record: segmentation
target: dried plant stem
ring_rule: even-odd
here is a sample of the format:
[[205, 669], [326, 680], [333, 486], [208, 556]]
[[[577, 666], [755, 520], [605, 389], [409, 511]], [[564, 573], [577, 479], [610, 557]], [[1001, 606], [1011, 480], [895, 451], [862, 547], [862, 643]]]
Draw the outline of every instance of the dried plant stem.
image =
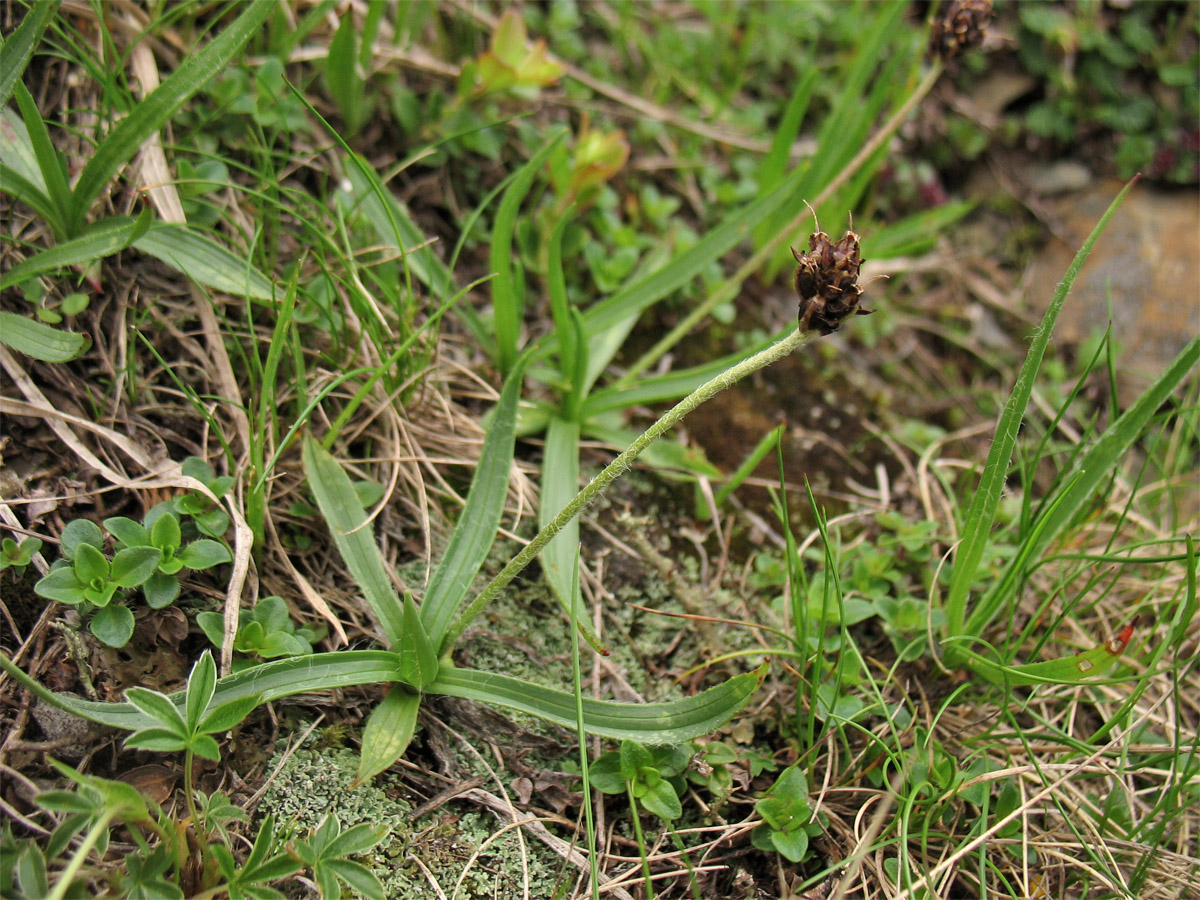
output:
[[732, 386], [747, 376], [785, 357], [813, 336], [813, 332], [796, 330], [780, 341], [719, 374], [692, 392], [653, 424], [578, 493], [504, 568], [480, 593], [465, 610], [449, 631], [443, 649], [443, 654], [448, 651], [469, 624], [491, 600], [519, 574], [562, 529], [572, 519], [595, 500], [599, 494], [628, 469], [636, 458], [654, 441], [688, 414], [721, 391]]

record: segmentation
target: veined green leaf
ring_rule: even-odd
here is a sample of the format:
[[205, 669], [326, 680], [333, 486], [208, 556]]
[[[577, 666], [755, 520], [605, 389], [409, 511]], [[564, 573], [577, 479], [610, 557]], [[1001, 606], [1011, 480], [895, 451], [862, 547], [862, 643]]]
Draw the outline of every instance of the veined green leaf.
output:
[[315, 497], [341, 555], [379, 624], [390, 647], [394, 649], [402, 646], [404, 639], [403, 608], [388, 575], [365, 511], [352, 484], [339, 463], [311, 437], [307, 435], [303, 444], [303, 460], [304, 468]]
[[46, 26], [59, 7], [59, 0], [39, 0], [26, 13], [20, 24], [12, 34], [7, 42], [0, 42], [0, 107], [5, 106], [11, 96], [15, 86], [26, 68]]
[[0, 342], [35, 359], [55, 363], [67, 362], [84, 352], [88, 342], [84, 335], [61, 330], [31, 318], [0, 310]]
[[959, 650], [967, 659], [967, 664], [972, 672], [980, 675], [993, 684], [1013, 686], [1051, 683], [1076, 684], [1103, 673], [1115, 663], [1128, 644], [1136, 626], [1136, 621], [1125, 627], [1119, 635], [1089, 650], [1075, 655], [1016, 666], [1004, 666], [972, 650]]
[[399, 759], [407, 749], [415, 732], [422, 695], [403, 684], [395, 684], [377, 707], [370, 713], [364, 730], [360, 761], [354, 785], [360, 784], [389, 767]]
[[74, 189], [73, 203], [78, 227], [94, 200], [122, 167], [131, 160], [148, 138], [164, 126], [183, 104], [229, 64], [233, 57], [276, 9], [276, 3], [262, 2], [242, 6], [242, 13], [214, 39], [196, 53], [187, 55], [179, 68], [146, 97], [109, 133], [85, 167]]
[[439, 565], [431, 577], [420, 611], [432, 644], [441, 654], [443, 638], [494, 542], [506, 500], [515, 442], [515, 419], [528, 352], [518, 359], [504, 385], [492, 418], [464, 508]]
[[86, 266], [99, 259], [113, 255], [128, 246], [137, 223], [135, 219], [128, 217], [114, 217], [99, 221], [86, 229], [78, 236], [41, 251], [9, 269], [0, 279], [0, 291], [32, 277], [72, 266]]
[[400, 668], [402, 680], [418, 689], [422, 690], [435, 679], [439, 666], [436, 649], [430, 640], [410, 593], [406, 591], [403, 603], [403, 636], [397, 651], [400, 658]]
[[[340, 688], [357, 685], [395, 682], [399, 680], [399, 658], [394, 652], [377, 650], [345, 650], [266, 662], [218, 680], [212, 702], [215, 707], [258, 694], [264, 703], [301, 693]], [[110, 703], [89, 701], [52, 692], [24, 672], [5, 655], [0, 653], [0, 668], [38, 697], [56, 707], [96, 723], [130, 731], [157, 726], [158, 720], [142, 712], [129, 702]], [[180, 691], [169, 695], [169, 699], [179, 710], [183, 711], [185, 694]]]
[[[580, 429], [578, 423], [556, 417], [550, 421], [547, 431], [539, 501], [538, 528], [544, 528], [579, 491], [579, 441]], [[541, 556], [543, 570], [554, 593], [569, 615], [572, 601], [571, 587], [573, 579], [573, 569], [577, 559], [579, 536], [579, 517], [574, 517], [542, 551]]]
[[[661, 703], [635, 704], [582, 698], [583, 715], [588, 733], [617, 740], [633, 740], [647, 745], [679, 743], [707, 734], [729, 721], [744, 706], [767, 672], [766, 664], [755, 671], [734, 677], [721, 684], [686, 699]], [[530, 713], [572, 730], [577, 727], [576, 697], [568, 692], [535, 685], [507, 675], [443, 666], [436, 681], [428, 688], [428, 693], [459, 697]]]
[[144, 234], [133, 239], [133, 247], [160, 260], [198, 283], [222, 292], [255, 300], [271, 302], [275, 299], [272, 283], [248, 261], [235, 255], [204, 234], [186, 226], [162, 223], [156, 223]]

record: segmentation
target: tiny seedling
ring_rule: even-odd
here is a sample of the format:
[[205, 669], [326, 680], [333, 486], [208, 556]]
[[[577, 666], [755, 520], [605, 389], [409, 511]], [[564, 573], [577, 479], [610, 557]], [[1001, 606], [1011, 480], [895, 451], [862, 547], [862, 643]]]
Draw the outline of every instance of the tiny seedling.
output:
[[798, 765], [792, 765], [781, 773], [775, 783], [755, 805], [755, 810], [763, 818], [763, 824], [754, 830], [751, 835], [754, 846], [768, 852], [777, 852], [793, 863], [800, 863], [809, 853], [810, 838], [820, 834], [824, 827], [820, 815], [813, 810], [809, 801], [807, 779]]
[[361, 863], [344, 858], [363, 853], [380, 843], [386, 833], [386, 828], [362, 823], [343, 831], [336, 817], [330, 813], [312, 832], [308, 839], [297, 840], [291, 848], [292, 855], [312, 870], [314, 879], [324, 900], [335, 900], [342, 896], [339, 882], [343, 882], [359, 894], [372, 900], [385, 900], [383, 886], [373, 872]]
[[39, 538], [31, 537], [26, 537], [18, 543], [11, 538], [4, 538], [0, 543], [0, 571], [11, 568], [15, 569], [18, 575], [23, 573], [25, 569], [31, 562], [33, 556], [41, 550], [43, 543]]
[[[286, 603], [281, 597], [273, 596], [263, 599], [251, 609], [242, 609], [239, 613], [239, 621], [233, 644], [235, 652], [267, 659], [311, 655], [313, 651], [313, 645], [324, 638], [326, 630], [323, 626], [297, 626], [291, 621]], [[221, 648], [224, 637], [223, 616], [218, 612], [207, 611], [196, 614], [196, 622], [215, 647]], [[232, 666], [235, 672], [256, 664], [251, 660], [235, 659]]]

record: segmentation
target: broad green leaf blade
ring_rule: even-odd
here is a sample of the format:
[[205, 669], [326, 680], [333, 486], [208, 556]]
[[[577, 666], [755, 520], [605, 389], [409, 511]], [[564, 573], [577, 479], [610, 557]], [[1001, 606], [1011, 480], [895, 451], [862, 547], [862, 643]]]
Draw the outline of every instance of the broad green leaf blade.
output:
[[[985, 465], [965, 519], [962, 538], [955, 556], [951, 581], [946, 600], [947, 636], [952, 638], [964, 634], [967, 598], [989, 540], [1017, 436], [1038, 370], [1058, 316], [1069, 291], [1098, 238], [1134, 183], [1130, 182], [1117, 196], [1084, 243], [1066, 272], [1034, 336], [1012, 392], [998, 421]], [[951, 655], [959, 648], [952, 645], [947, 648]]]
[[62, 363], [76, 358], [87, 348], [88, 342], [84, 335], [58, 329], [35, 319], [0, 310], [0, 342], [15, 350], [38, 360], [55, 363]]
[[188, 734], [186, 723], [178, 707], [165, 694], [140, 687], [132, 687], [126, 693], [127, 701], [139, 710], [162, 725], [177, 738], [186, 738]]
[[[217, 706], [258, 694], [264, 703], [301, 693], [359, 685], [396, 682], [399, 677], [398, 656], [390, 651], [372, 650], [344, 650], [268, 662], [218, 680], [213, 700]], [[14, 664], [6, 655], [0, 654], [0, 668], [38, 697], [56, 707], [97, 723], [129, 731], [156, 726], [158, 720], [141, 712], [129, 702], [109, 703], [88, 701], [50, 691]], [[168, 696], [176, 708], [182, 711], [185, 694], [181, 691]]]
[[185, 720], [189, 734], [196, 734], [215, 692], [217, 676], [215, 663], [210, 652], [205, 651], [194, 666], [189, 676], [185, 693]]
[[1064, 529], [1102, 484], [1109, 480], [1123, 458], [1170, 396], [1200, 363], [1200, 338], [1195, 336], [1147, 390], [1111, 425], [1082, 457], [1076, 461], [1073, 470], [1063, 481], [1062, 492], [1046, 504], [1044, 513], [1033, 525], [1028, 536], [976, 613], [967, 618], [967, 634], [978, 634], [986, 624], [984, 616], [1011, 592], [1032, 561], [1037, 560], [1049, 542]]
[[257, 706], [261, 705], [261, 697], [257, 694], [240, 698], [221, 705], [210, 711], [200, 724], [200, 732], [208, 734], [222, 733], [232, 729], [249, 715]]
[[57, 239], [63, 239], [71, 234], [69, 227], [71, 216], [71, 194], [64, 162], [54, 145], [34, 99], [22, 82], [15, 86], [15, 95], [21, 112], [35, 160], [38, 166], [42, 183], [55, 214], [49, 221]]
[[[550, 421], [546, 436], [539, 503], [538, 524], [539, 530], [549, 524], [562, 508], [566, 506], [579, 491], [579, 423], [556, 417]], [[546, 579], [559, 601], [570, 617], [572, 601], [573, 568], [576, 564], [579, 539], [579, 517], [574, 517], [542, 551], [541, 560]]]
[[1132, 637], [1137, 619], [1134, 623], [1125, 627], [1119, 635], [1087, 651], [1065, 657], [1014, 666], [1002, 665], [971, 650], [960, 651], [966, 656], [968, 665], [972, 671], [995, 685], [1020, 686], [1043, 684], [1077, 684], [1105, 672], [1116, 663]]
[[436, 649], [430, 640], [410, 593], [406, 592], [403, 605], [403, 620], [404, 634], [398, 649], [401, 677], [403, 681], [422, 690], [435, 679], [439, 666]]
[[388, 575], [365, 511], [351, 482], [339, 463], [309, 435], [303, 443], [303, 463], [311, 488], [341, 555], [379, 624], [390, 647], [402, 647], [404, 631], [402, 606]]
[[88, 228], [77, 237], [63, 242], [35, 254], [8, 270], [0, 279], [0, 291], [30, 278], [71, 266], [87, 266], [99, 259], [113, 255], [126, 247], [133, 236], [136, 220], [128, 217], [117, 217], [103, 220]]
[[415, 732], [417, 717], [422, 697], [406, 685], [394, 684], [382, 702], [369, 715], [364, 731], [359, 766], [354, 785], [359, 784], [388, 768], [403, 755], [410, 743]]
[[[681, 700], [661, 703], [633, 704], [583, 698], [584, 722], [589, 733], [616, 740], [631, 740], [650, 745], [678, 743], [705, 735], [725, 724], [741, 709], [758, 687], [767, 670], [766, 664], [755, 671], [734, 677], [697, 695]], [[530, 713], [569, 729], [576, 729], [576, 698], [570, 693], [533, 684], [505, 675], [443, 666], [436, 681], [428, 688], [428, 693], [459, 697]]]
[[57, 11], [60, 0], [39, 0], [26, 13], [21, 23], [6, 42], [0, 42], [0, 107], [5, 106], [11, 96], [15, 86], [23, 74], [47, 24]]
[[492, 417], [465, 505], [441, 561], [431, 577], [421, 608], [421, 615], [431, 642], [440, 654], [444, 637], [459, 607], [492, 547], [504, 509], [515, 445], [515, 420], [528, 353], [516, 362], [505, 383]]
[[246, 259], [238, 257], [204, 234], [186, 226], [162, 223], [156, 223], [143, 235], [134, 239], [132, 245], [139, 250], [160, 260], [199, 284], [233, 295], [266, 302], [274, 302], [274, 291], [271, 282]]
[[262, 2], [239, 6], [243, 11], [221, 34], [197, 52], [187, 56], [179, 68], [143, 100], [109, 133], [85, 167], [74, 189], [75, 214], [81, 222], [91, 204], [121, 168], [135, 156], [145, 141], [162, 128], [186, 101], [205, 86], [207, 82], [225, 68], [248, 40], [259, 31], [266, 20], [276, 9], [276, 3]]
[[0, 183], [0, 189], [29, 202], [24, 196], [22, 191], [14, 190], [13, 176], [17, 176], [28, 185], [28, 189], [40, 194], [48, 203], [47, 189], [42, 177], [29, 132], [19, 114], [14, 110], [7, 108], [0, 110], [0, 170], [4, 176]]

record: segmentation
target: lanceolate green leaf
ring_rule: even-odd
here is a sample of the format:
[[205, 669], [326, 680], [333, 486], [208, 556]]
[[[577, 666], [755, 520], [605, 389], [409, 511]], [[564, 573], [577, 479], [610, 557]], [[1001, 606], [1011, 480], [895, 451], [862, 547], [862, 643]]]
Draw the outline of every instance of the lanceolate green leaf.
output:
[[88, 265], [96, 260], [113, 255], [128, 246], [135, 233], [136, 220], [129, 217], [114, 217], [97, 222], [77, 237], [63, 242], [35, 254], [9, 269], [0, 279], [0, 291], [32, 277], [76, 265]]
[[351, 574], [380, 625], [389, 647], [401, 648], [404, 638], [402, 605], [390, 580], [365, 511], [351, 482], [336, 459], [310, 436], [306, 436], [303, 445], [303, 465], [319, 508], [329, 526], [332, 537]]
[[187, 55], [181, 66], [142, 101], [109, 133], [85, 167], [75, 187], [73, 200], [76, 228], [81, 224], [93, 201], [116, 174], [139, 150], [146, 139], [163, 127], [183, 104], [229, 64], [233, 57], [277, 8], [274, 2], [259, 2], [235, 6], [243, 11], [226, 29], [198, 52]]
[[490, 256], [490, 266], [495, 275], [491, 284], [496, 334], [501, 372], [507, 376], [516, 361], [520, 322], [523, 299], [517, 290], [512, 267], [512, 238], [520, 205], [529, 191], [540, 167], [553, 149], [567, 133], [560, 129], [547, 140], [519, 171], [504, 193], [493, 228]]
[[[583, 698], [584, 720], [588, 733], [617, 740], [630, 739], [649, 745], [678, 743], [709, 733], [727, 722], [740, 710], [757, 688], [767, 669], [765, 665], [756, 671], [734, 677], [697, 695], [681, 700], [661, 703], [633, 704]], [[458, 697], [526, 712], [573, 730], [577, 727], [576, 697], [572, 693], [536, 685], [506, 675], [443, 667], [436, 681], [428, 688], [428, 693]]]
[[[690, 698], [662, 703], [635, 704], [583, 699], [584, 719], [589, 733], [618, 740], [629, 739], [648, 744], [671, 744], [701, 736], [723, 725], [744, 706], [767, 672], [765, 665], [753, 672], [737, 676]], [[264, 703], [300, 693], [366, 684], [396, 682], [399, 676], [398, 656], [392, 652], [363, 650], [326, 653], [266, 663], [218, 680], [212, 702], [216, 707], [257, 694]], [[531, 684], [511, 676], [443, 666], [426, 693], [464, 698], [526, 712], [571, 729], [576, 727], [576, 697], [568, 692]], [[94, 722], [129, 731], [158, 726], [158, 720], [142, 712], [130, 703], [100, 703], [51, 692], [27, 674], [1, 653], [0, 668], [45, 702]], [[183, 691], [168, 696], [172, 703], [182, 711], [185, 699]]]
[[506, 500], [515, 442], [515, 420], [528, 353], [518, 359], [505, 383], [492, 417], [464, 508], [439, 565], [433, 573], [420, 610], [430, 640], [439, 653], [443, 651], [442, 642], [459, 606], [479, 571], [494, 542]]
[[[964, 634], [966, 601], [987, 545], [1006, 478], [1016, 439], [1040, 364], [1060, 310], [1074, 281], [1100, 235], [1132, 186], [1132, 181], [1117, 196], [1074, 258], [1036, 332], [1010, 397], [998, 421], [979, 485], [973, 496], [963, 527], [963, 536], [954, 559], [954, 567], [946, 601], [947, 623], [946, 635], [952, 638]], [[952, 655], [957, 648], [951, 645], [947, 649]]]
[[80, 354], [87, 345], [87, 339], [81, 334], [57, 329], [37, 320], [12, 313], [0, 311], [0, 342], [35, 359], [55, 363], [67, 362]]
[[187, 226], [156, 223], [145, 234], [134, 238], [132, 245], [139, 250], [160, 260], [198, 283], [222, 292], [255, 300], [270, 302], [275, 298], [272, 284], [264, 275], [244, 258], [238, 257], [206, 235]]
[[370, 713], [364, 730], [360, 760], [355, 782], [360, 783], [387, 769], [404, 754], [415, 732], [421, 696], [406, 685], [394, 684], [381, 703]]
[[405, 592], [403, 604], [403, 620], [404, 636], [398, 649], [401, 677], [407, 683], [419, 689], [423, 689], [436, 678], [439, 665], [436, 649], [430, 640], [410, 593]]
[[0, 42], [0, 108], [7, 104], [15, 86], [25, 70], [46, 26], [58, 9], [59, 0], [39, 0], [26, 13], [20, 24], [12, 34], [7, 42]]
[[[212, 702], [215, 707], [259, 694], [263, 703], [304, 692], [342, 688], [357, 685], [395, 682], [399, 680], [399, 657], [393, 652], [376, 650], [356, 650], [316, 654], [268, 662], [218, 680]], [[0, 653], [0, 668], [40, 698], [57, 707], [94, 722], [129, 731], [157, 726], [158, 720], [147, 715], [128, 702], [112, 703], [94, 702], [52, 692], [25, 673], [6, 656]], [[182, 712], [184, 705], [184, 691], [169, 694], [169, 699]]]

